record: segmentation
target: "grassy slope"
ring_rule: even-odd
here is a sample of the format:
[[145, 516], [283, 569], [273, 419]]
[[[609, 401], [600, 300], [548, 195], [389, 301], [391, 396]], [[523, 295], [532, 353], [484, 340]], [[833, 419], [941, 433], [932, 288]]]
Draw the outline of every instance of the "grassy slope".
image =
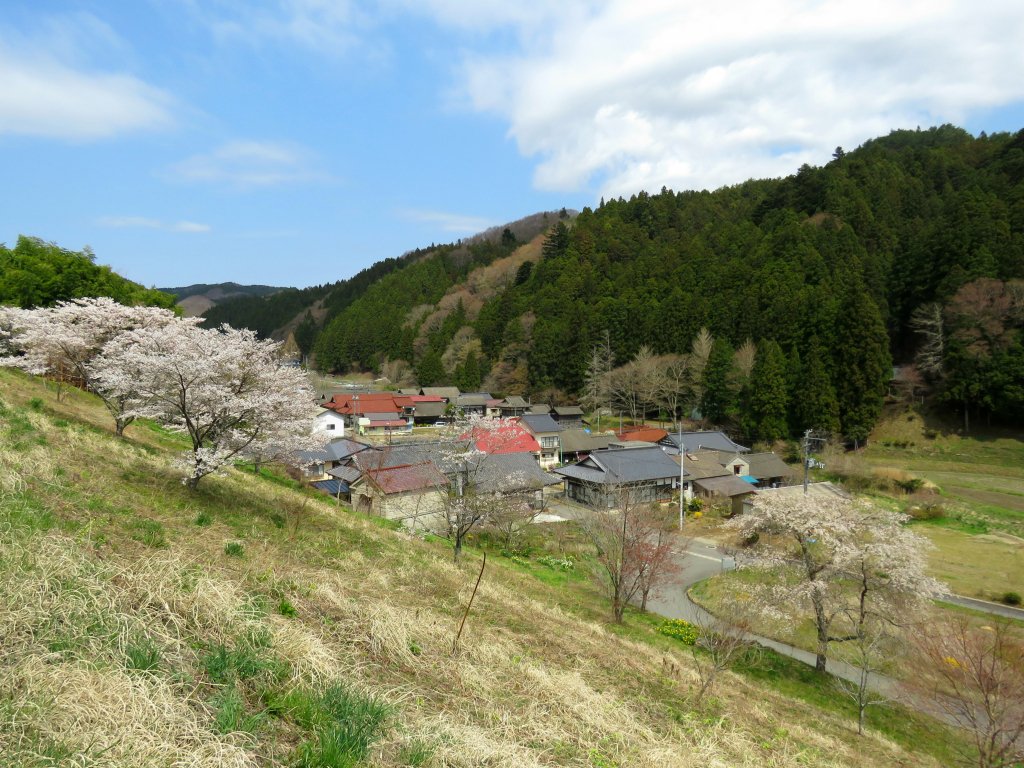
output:
[[[879, 736], [855, 737], [849, 712], [818, 681], [802, 682], [780, 667], [727, 678], [713, 705], [696, 712], [686, 703], [694, 678], [684, 652], [651, 631], [651, 621], [635, 616], [624, 631], [603, 626], [593, 590], [581, 579], [553, 587], [516, 564], [489, 563], [458, 654], [451, 653], [453, 631], [471, 589], [478, 559], [454, 568], [443, 543], [419, 541], [272, 479], [231, 472], [190, 494], [177, 482], [169, 459], [178, 439], [148, 425], [133, 425], [125, 442], [113, 439], [97, 402], [76, 391], [60, 404], [37, 380], [0, 369], [0, 585], [6, 597], [0, 609], [0, 750], [11, 767], [63, 764], [105, 766], [221, 766], [353, 764], [348, 751], [331, 764], [321, 760], [337, 735], [327, 712], [384, 712], [365, 760], [370, 765], [498, 766], [568, 765], [581, 766], [937, 765], [945, 762], [942, 744], [926, 743], [938, 760]], [[904, 717], [891, 733], [905, 745], [920, 739]], [[230, 543], [241, 544], [241, 557], [225, 553]]]
[[[864, 453], [863, 464], [877, 474], [903, 473], [937, 485], [938, 501], [947, 509], [945, 518], [916, 525], [937, 547], [930, 560], [935, 575], [961, 594], [993, 599], [1008, 591], [1024, 592], [1024, 443], [1018, 434], [1003, 430], [978, 427], [966, 437], [931, 417], [925, 418], [918, 410], [904, 407], [894, 410], [875, 430], [872, 443]], [[901, 506], [916, 501], [897, 498]]]

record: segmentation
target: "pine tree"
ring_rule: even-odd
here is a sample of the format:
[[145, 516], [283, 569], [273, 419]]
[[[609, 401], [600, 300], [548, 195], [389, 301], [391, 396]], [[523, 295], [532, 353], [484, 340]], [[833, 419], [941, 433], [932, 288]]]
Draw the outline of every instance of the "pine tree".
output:
[[760, 343], [750, 382], [749, 410], [744, 414], [745, 430], [748, 436], [758, 441], [771, 442], [786, 436], [788, 432], [787, 417], [788, 406], [786, 357], [775, 340], [767, 340]]
[[436, 386], [442, 383], [445, 378], [445, 372], [440, 354], [434, 349], [429, 349], [419, 363], [417, 367], [417, 379], [421, 387]]

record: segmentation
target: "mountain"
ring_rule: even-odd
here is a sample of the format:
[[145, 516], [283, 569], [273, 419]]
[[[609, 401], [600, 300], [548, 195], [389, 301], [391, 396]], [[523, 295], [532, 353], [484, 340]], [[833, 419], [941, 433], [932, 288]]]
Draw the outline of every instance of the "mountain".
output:
[[176, 297], [178, 306], [182, 308], [186, 316], [199, 316], [213, 307], [228, 300], [241, 297], [257, 297], [271, 295], [285, 289], [278, 287], [262, 285], [242, 285], [232, 282], [215, 284], [196, 284], [183, 287], [158, 289]]

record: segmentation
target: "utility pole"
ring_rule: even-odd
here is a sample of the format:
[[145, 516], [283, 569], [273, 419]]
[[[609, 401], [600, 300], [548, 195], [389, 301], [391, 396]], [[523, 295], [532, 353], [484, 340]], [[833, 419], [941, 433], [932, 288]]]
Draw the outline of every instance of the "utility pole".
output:
[[680, 494], [679, 509], [679, 527], [682, 531], [685, 519], [685, 490], [684, 471], [685, 449], [683, 445], [682, 432], [682, 421], [680, 417], [679, 422], [679, 433], [678, 437], [680, 465], [679, 490]]
[[810, 445], [812, 430], [809, 429], [805, 431], [803, 442], [803, 487], [805, 496], [808, 492], [809, 482], [809, 459]]

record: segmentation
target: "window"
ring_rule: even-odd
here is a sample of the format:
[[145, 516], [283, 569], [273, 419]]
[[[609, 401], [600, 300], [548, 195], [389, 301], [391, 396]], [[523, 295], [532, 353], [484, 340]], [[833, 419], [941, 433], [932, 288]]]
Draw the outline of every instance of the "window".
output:
[[330, 430], [334, 430], [335, 428], [335, 424], [333, 423], [329, 423], [325, 425], [325, 429]]

